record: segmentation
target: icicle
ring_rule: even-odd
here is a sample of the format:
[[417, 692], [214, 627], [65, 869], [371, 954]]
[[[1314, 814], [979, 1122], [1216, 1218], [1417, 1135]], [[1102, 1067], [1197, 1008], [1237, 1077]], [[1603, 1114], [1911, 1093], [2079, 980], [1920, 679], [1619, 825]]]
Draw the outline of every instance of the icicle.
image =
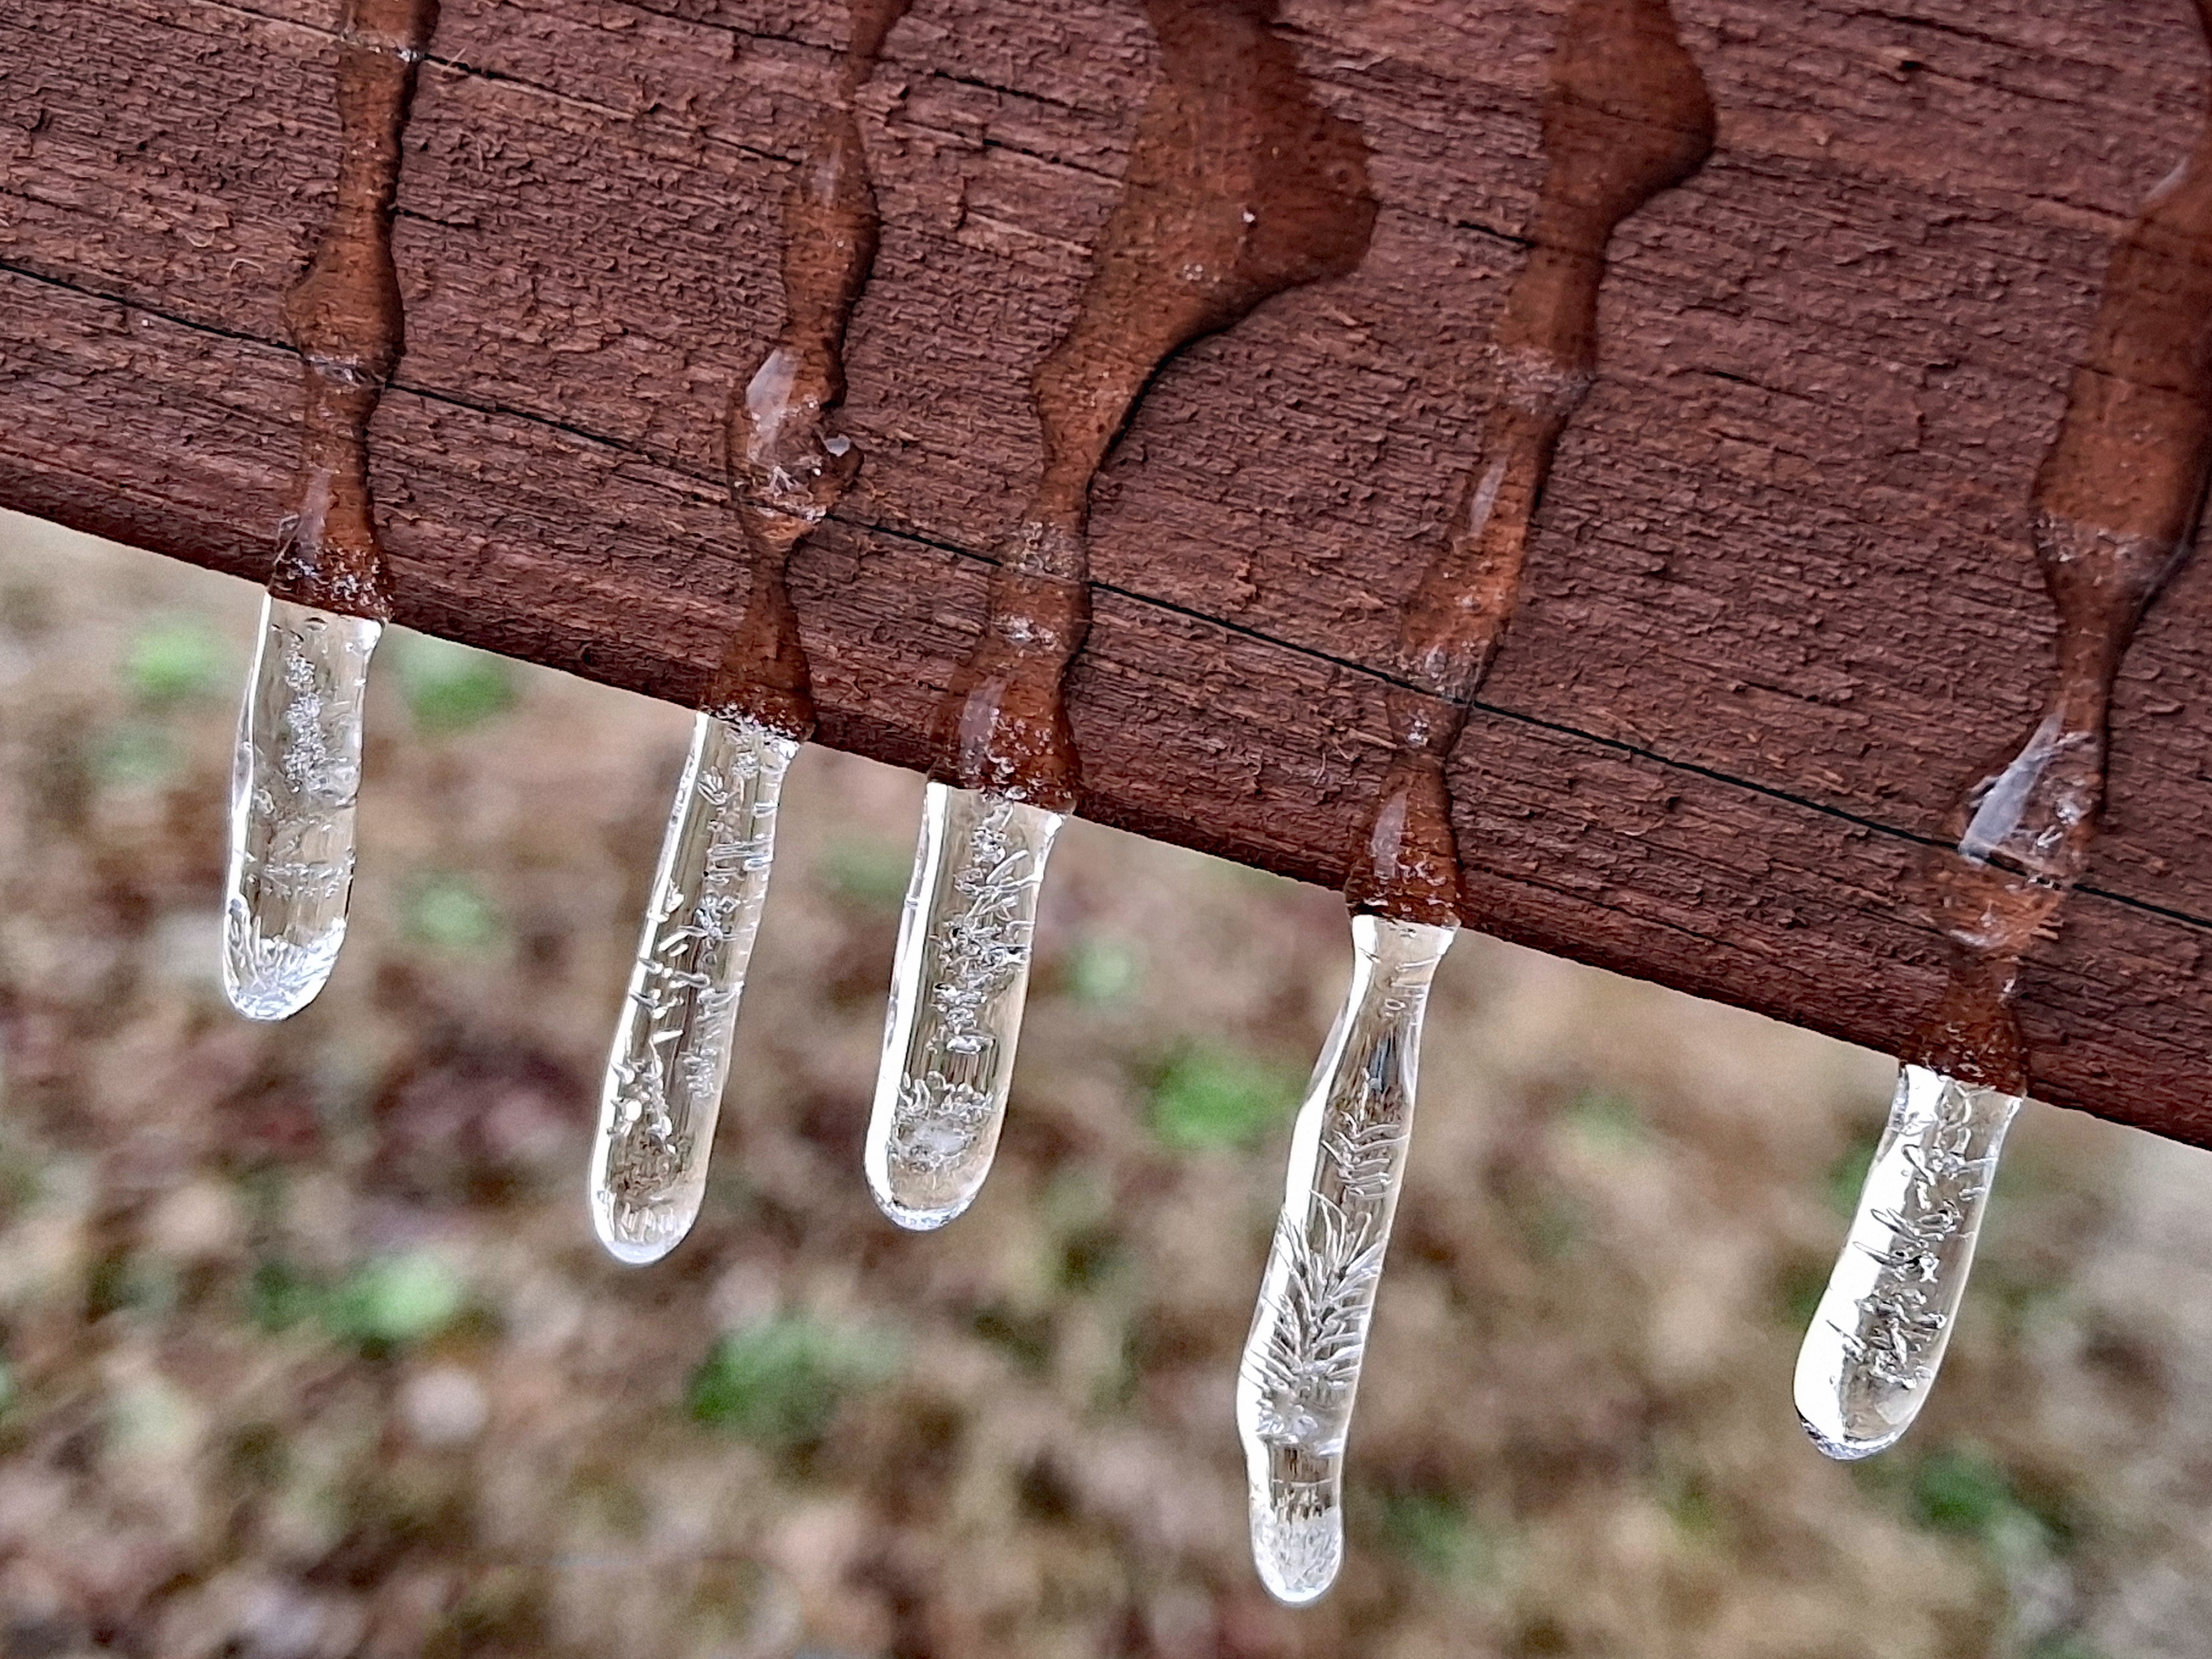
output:
[[1846, 1243], [1801, 1350], [1794, 1379], [1796, 1409], [1808, 1433], [1824, 1453], [1839, 1460], [1857, 1460], [1888, 1448], [1911, 1427], [1934, 1383], [1963, 1297], [2000, 1149], [2022, 1098], [1992, 1089], [1975, 1087], [1916, 1065], [1901, 1071], [1889, 1121], [1866, 1181]]
[[361, 777], [363, 699], [369, 660], [381, 632], [380, 623], [264, 596], [260, 635], [241, 714], [233, 772], [223, 980], [231, 1003], [247, 1018], [275, 1021], [297, 1012], [319, 994], [333, 967], [344, 937], [355, 855], [355, 812]]
[[1252, 1546], [1257, 1569], [1270, 1594], [1291, 1606], [1313, 1601], [1331, 1586], [1343, 1559], [1341, 1491], [1343, 1458], [1370, 1322], [1404, 1169], [1413, 1120], [1421, 1026], [1431, 980], [1456, 930], [1361, 914], [1352, 918], [1356, 963], [1346, 998], [1320, 1059], [1294, 1128], [1285, 1194], [1237, 1382], [1237, 1418], [1248, 1464]]
[[599, 1239], [617, 1259], [634, 1265], [656, 1261], [683, 1239], [699, 1213], [744, 982], [769, 881], [779, 790], [799, 744], [753, 721], [701, 714], [664, 841], [646, 922], [605, 1079], [590, 1174], [591, 1210]]
[[1343, 1560], [1342, 1467], [1352, 1411], [1410, 1133], [1420, 1025], [1429, 984], [1465, 907], [1446, 764], [1516, 609], [1529, 537], [1559, 440], [1595, 377], [1599, 292], [1613, 229], [1649, 199], [1696, 173], [1712, 147], [1714, 110], [1695, 64], [1679, 42], [1666, 0], [1580, 0], [1561, 22], [1541, 112], [1546, 171], [1528, 257], [1492, 330], [1497, 390], [1449, 530], [1400, 620], [1401, 684], [1387, 695], [1394, 751], [1346, 871], [1358, 960], [1352, 983], [1297, 1120], [1285, 1198], [1239, 1373], [1236, 1409], [1247, 1460], [1253, 1549], [1260, 1577], [1279, 1601], [1301, 1606], [1328, 1590]]
[[998, 793], [929, 784], [913, 879], [904, 902], [882, 1059], [865, 1152], [866, 1172], [878, 1204], [899, 1225], [922, 1231], [941, 1226], [968, 1208], [988, 1176], [1003, 1121], [1026, 991], [1037, 896], [1050, 849], [1064, 817]]

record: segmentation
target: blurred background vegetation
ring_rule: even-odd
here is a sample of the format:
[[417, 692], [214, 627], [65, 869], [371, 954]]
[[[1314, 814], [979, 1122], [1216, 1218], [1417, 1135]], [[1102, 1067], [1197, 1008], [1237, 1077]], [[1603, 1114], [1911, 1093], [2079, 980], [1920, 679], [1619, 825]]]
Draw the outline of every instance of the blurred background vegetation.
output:
[[1852, 1469], [1824, 1463], [1793, 1421], [1789, 1370], [1881, 1122], [1893, 1068], [1878, 1056], [1468, 935], [1439, 975], [1415, 1152], [1352, 1447], [1352, 1560], [1334, 1595], [1304, 1614], [1273, 1607], [1249, 1571], [1230, 1390], [1280, 1182], [1290, 1115], [1347, 971], [1344, 912], [1334, 896], [1079, 823], [1063, 836], [1039, 926], [1032, 1005], [1000, 1167], [974, 1212], [938, 1236], [901, 1237], [870, 1205], [859, 1158], [920, 780], [816, 749], [796, 765], [707, 1210], [692, 1239], [658, 1268], [620, 1269], [592, 1243], [580, 1187], [598, 1075], [688, 723], [683, 712], [399, 632], [378, 657], [352, 939], [326, 994], [288, 1025], [255, 1028], [225, 1011], [216, 962], [229, 741], [257, 601], [246, 586], [0, 516], [0, 1658], [496, 1655], [827, 1659], [1519, 1656], [2119, 1658], [2205, 1652], [2212, 1602], [2212, 1183], [2204, 1155], [2039, 1107], [2015, 1133], [1962, 1329], [1934, 1403], [1899, 1451]]

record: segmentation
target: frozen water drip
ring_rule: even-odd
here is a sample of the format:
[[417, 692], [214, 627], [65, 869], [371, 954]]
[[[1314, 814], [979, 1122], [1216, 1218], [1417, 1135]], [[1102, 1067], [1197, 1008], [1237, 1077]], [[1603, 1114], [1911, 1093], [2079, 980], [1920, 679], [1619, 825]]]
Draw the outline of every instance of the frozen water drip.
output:
[[1237, 1382], [1236, 1417], [1247, 1461], [1252, 1547], [1256, 1568], [1271, 1595], [1293, 1607], [1318, 1599], [1333, 1583], [1343, 1559], [1342, 1483], [1344, 1454], [1371, 1317], [1406, 1163], [1413, 1115], [1421, 1028], [1432, 975], [1455, 936], [1455, 929], [1356, 913], [1352, 922], [1356, 963], [1346, 1000], [1322, 1054], [1294, 1127], [1285, 1193]]
[[1885, 1449], [1904, 1434], [1919, 1413], [1934, 1383], [1957, 1319], [2003, 1139], [2023, 1100], [1910, 1065], [1902, 1068], [1888, 1122], [1868, 1175], [1844, 1249], [1801, 1348], [1793, 1382], [1796, 1410], [1814, 1443], [1831, 1458], [1856, 1461]]
[[701, 714], [665, 837], [644, 927], [605, 1078], [589, 1175], [590, 1207], [597, 1236], [616, 1258], [634, 1265], [658, 1261], [685, 1237], [700, 1211], [744, 984], [769, 882], [778, 800], [783, 779], [799, 744], [751, 721]]
[[312, 1001], [331, 975], [344, 937], [355, 858], [355, 815], [361, 780], [363, 701], [369, 661], [382, 631], [380, 623], [264, 596], [260, 632], [240, 718], [233, 769], [223, 971], [227, 995], [240, 1014], [259, 1020], [284, 1019]]
[[1003, 1122], [1028, 982], [1036, 908], [1046, 861], [1064, 817], [996, 793], [929, 784], [915, 870], [902, 911], [882, 1060], [865, 1150], [865, 1167], [872, 1191], [884, 1213], [902, 1226], [922, 1231], [941, 1226], [969, 1207], [988, 1174]]

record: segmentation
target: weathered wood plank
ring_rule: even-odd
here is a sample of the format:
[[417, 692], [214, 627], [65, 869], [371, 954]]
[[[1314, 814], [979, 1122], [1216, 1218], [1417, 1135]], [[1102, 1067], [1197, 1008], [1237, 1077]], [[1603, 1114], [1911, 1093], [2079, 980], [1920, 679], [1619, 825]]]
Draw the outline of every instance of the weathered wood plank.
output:
[[[1899, 903], [1902, 876], [1964, 781], [2032, 724], [2048, 676], [2051, 618], [2025, 538], [2029, 490], [2094, 308], [2112, 238], [2197, 131], [2203, 48], [2185, 5], [1944, 4], [1907, 15], [1700, 0], [1677, 8], [1721, 112], [1721, 146], [1705, 172], [1623, 227], [1601, 303], [1602, 375], [1562, 444], [1519, 617], [1455, 763], [1457, 826], [1479, 927], [1881, 1047], [1922, 1020], [1942, 981], [1935, 937]], [[696, 696], [745, 588], [718, 459], [722, 409], [777, 325], [777, 201], [842, 32], [830, 5], [450, 0], [407, 135], [395, 248], [407, 297], [408, 351], [374, 425], [374, 470], [404, 622], [665, 697]], [[1170, 365], [1140, 408], [1094, 496], [1097, 624], [1072, 688], [1093, 817], [1318, 880], [1336, 881], [1387, 753], [1382, 702], [1397, 614], [1435, 541], [1487, 393], [1478, 360], [1541, 175], [1534, 104], [1558, 7], [1323, 6], [1286, 14], [1322, 99], [1366, 131], [1382, 217], [1354, 276], [1289, 294]], [[24, 0], [0, 27], [0, 501], [247, 575], [261, 571], [294, 456], [299, 386], [278, 311], [322, 222], [338, 136], [326, 97], [336, 5], [318, 0]], [[850, 337], [845, 426], [868, 454], [860, 483], [793, 568], [827, 742], [919, 765], [931, 706], [981, 622], [983, 578], [1039, 453], [1025, 379], [1070, 319], [1157, 58], [1136, 7], [919, 0], [864, 100], [884, 240]], [[2191, 1065], [2212, 1042], [2200, 957], [2212, 906], [2212, 778], [2204, 732], [2212, 569], [2180, 577], [2130, 656], [2118, 708], [2109, 824], [2061, 933], [2029, 963], [2021, 1009], [2044, 1096], [2212, 1144], [2212, 1104]]]

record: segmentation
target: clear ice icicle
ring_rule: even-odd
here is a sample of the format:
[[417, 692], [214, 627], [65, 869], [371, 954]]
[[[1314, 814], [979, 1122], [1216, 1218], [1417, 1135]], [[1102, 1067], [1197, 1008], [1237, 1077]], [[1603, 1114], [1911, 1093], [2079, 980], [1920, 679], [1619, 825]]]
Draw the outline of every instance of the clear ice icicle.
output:
[[1248, 1464], [1251, 1537], [1255, 1565], [1269, 1593], [1288, 1605], [1309, 1603], [1330, 1588], [1344, 1557], [1341, 1497], [1343, 1460], [1366, 1340], [1410, 1141], [1422, 1020], [1432, 975], [1455, 936], [1455, 929], [1360, 914], [1352, 919], [1356, 963], [1346, 1000], [1321, 1056], [1294, 1127], [1286, 1188], [1236, 1389], [1237, 1420]]
[[1888, 1123], [1868, 1176], [1845, 1245], [1802, 1346], [1795, 1374], [1796, 1407], [1808, 1433], [1824, 1454], [1842, 1460], [1861, 1459], [1889, 1447], [1910, 1427], [1932, 1388], [1955, 1322], [2003, 1138], [2022, 1102], [2020, 1097], [1972, 1085], [1919, 1066], [1902, 1068]]
[[701, 714], [665, 835], [640, 945], [605, 1074], [589, 1177], [591, 1212], [599, 1237], [611, 1253], [627, 1264], [659, 1260], [689, 1232], [701, 1206], [744, 983], [769, 884], [780, 787], [799, 744], [754, 721]]
[[1037, 895], [1050, 849], [1064, 817], [994, 792], [963, 789], [934, 781], [928, 785], [913, 878], [904, 902], [882, 1060], [865, 1151], [866, 1176], [880, 1208], [900, 1225], [921, 1231], [941, 1226], [969, 1207], [988, 1175], [1003, 1122], [1028, 981]]
[[264, 596], [259, 640], [241, 714], [233, 775], [223, 968], [228, 1000], [246, 1017], [270, 1021], [287, 1018], [311, 1002], [328, 978], [343, 944], [355, 858], [355, 815], [361, 778], [363, 701], [368, 666], [382, 624]]

